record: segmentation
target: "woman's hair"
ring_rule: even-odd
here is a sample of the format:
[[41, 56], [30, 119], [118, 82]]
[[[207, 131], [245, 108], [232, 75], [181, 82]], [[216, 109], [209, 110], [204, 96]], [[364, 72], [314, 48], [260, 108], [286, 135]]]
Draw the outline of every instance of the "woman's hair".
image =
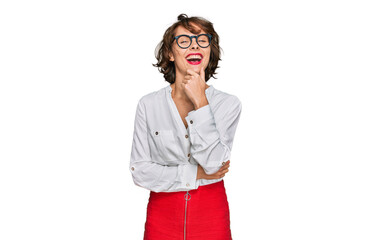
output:
[[173, 61], [170, 61], [169, 53], [172, 52], [172, 46], [175, 35], [175, 30], [178, 26], [182, 26], [194, 34], [199, 34], [200, 32], [195, 29], [191, 24], [191, 23], [199, 27], [205, 32], [212, 35], [212, 39], [210, 45], [211, 50], [210, 53], [210, 57], [208, 65], [205, 70], [205, 79], [206, 83], [212, 76], [216, 80], [215, 74], [218, 74], [214, 71], [218, 68], [218, 61], [221, 60], [220, 55], [220, 50], [222, 50], [219, 44], [219, 36], [215, 31], [213, 27], [213, 23], [201, 17], [192, 17], [188, 18], [187, 14], [180, 14], [177, 19], [179, 20], [176, 22], [165, 31], [162, 41], [157, 45], [155, 52], [155, 56], [158, 61], [157, 64], [151, 64], [155, 67], [159, 67], [159, 72], [164, 74], [165, 80], [171, 84], [175, 82], [176, 76], [175, 65]]

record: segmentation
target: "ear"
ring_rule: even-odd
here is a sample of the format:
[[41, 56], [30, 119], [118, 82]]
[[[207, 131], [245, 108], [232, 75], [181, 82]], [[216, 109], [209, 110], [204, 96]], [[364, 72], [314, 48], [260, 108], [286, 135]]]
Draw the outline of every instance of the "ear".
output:
[[172, 53], [170, 51], [169, 53], [169, 57], [170, 61], [174, 61], [174, 58]]

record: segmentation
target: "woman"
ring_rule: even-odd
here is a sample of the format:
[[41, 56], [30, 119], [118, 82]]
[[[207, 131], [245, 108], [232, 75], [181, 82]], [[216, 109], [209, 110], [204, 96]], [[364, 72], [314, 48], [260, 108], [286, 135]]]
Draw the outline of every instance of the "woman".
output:
[[241, 103], [237, 97], [216, 89], [211, 85], [205, 83], [214, 75], [220, 59], [219, 38], [213, 27], [212, 23], [200, 17], [193, 17], [189, 18], [184, 14], [180, 14], [177, 21], [167, 29], [157, 49], [156, 57], [158, 61], [154, 66], [159, 68], [165, 79], [170, 84], [163, 88], [145, 95], [139, 100], [136, 111], [130, 167], [134, 183], [150, 191], [144, 235], [145, 240], [179, 240], [183, 239], [192, 240], [226, 240], [231, 239], [229, 208], [225, 190], [223, 178], [229, 169], [231, 152], [233, 140], [241, 112]]

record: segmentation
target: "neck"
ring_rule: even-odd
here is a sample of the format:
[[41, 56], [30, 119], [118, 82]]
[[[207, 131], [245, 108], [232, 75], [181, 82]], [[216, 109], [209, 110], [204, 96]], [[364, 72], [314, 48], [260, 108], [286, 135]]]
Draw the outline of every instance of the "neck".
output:
[[[176, 79], [174, 84], [173, 82], [170, 86], [172, 87], [172, 98], [182, 100], [191, 102], [188, 97], [184, 91], [183, 86], [182, 88], [182, 83], [184, 79], [185, 75], [182, 74], [177, 71], [176, 72]], [[211, 86], [206, 84], [206, 89]]]
[[176, 82], [170, 85], [172, 88], [172, 98], [186, 101], [190, 101], [184, 91], [182, 86], [181, 85], [182, 81], [176, 80]]

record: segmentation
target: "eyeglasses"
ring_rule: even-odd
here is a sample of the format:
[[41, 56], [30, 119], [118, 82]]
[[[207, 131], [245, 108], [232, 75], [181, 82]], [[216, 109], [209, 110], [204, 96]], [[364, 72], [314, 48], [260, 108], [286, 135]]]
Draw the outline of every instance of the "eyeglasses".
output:
[[175, 39], [179, 47], [184, 49], [189, 47], [191, 45], [193, 37], [194, 38], [195, 38], [197, 43], [200, 47], [205, 48], [209, 46], [212, 38], [212, 35], [210, 34], [199, 34], [201, 35], [193, 36], [185, 35], [181, 35], [174, 37], [174, 41]]

